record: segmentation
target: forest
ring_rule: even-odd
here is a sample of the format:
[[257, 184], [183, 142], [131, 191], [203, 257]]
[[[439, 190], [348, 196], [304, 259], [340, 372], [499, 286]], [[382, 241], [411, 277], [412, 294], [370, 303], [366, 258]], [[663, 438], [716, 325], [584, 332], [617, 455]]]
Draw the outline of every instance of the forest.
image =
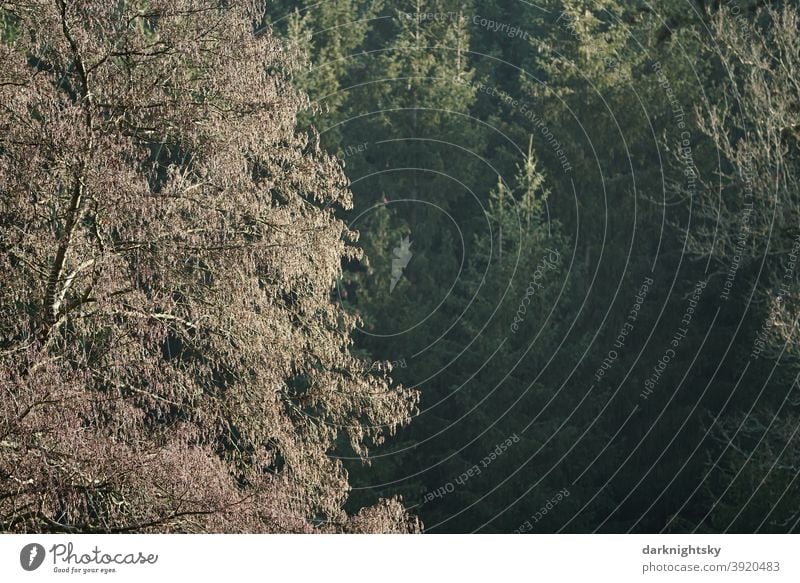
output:
[[789, 0], [422, 0], [13, 0], [0, 3], [0, 533], [800, 533], [800, 137], [800, 5]]

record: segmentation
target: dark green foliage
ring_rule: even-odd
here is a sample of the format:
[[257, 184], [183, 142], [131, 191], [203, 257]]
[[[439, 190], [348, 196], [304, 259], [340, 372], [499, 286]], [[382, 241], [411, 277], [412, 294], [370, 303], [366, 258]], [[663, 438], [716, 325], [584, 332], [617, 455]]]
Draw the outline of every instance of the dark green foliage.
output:
[[[329, 152], [339, 152], [355, 195], [355, 209], [345, 217], [358, 232], [367, 258], [346, 266], [339, 300], [364, 320], [355, 345], [368, 359], [393, 362], [392, 378], [422, 391], [421, 412], [374, 460], [368, 473], [351, 463], [355, 506], [398, 491], [431, 531], [643, 531], [791, 531], [797, 528], [797, 447], [791, 425], [798, 415], [795, 387], [800, 351], [796, 258], [799, 101], [796, 14], [776, 3], [666, 1], [655, 6], [633, 0], [544, 0], [536, 2], [418, 0], [354, 3], [336, 0], [285, 19], [296, 3], [281, 3], [275, 13], [291, 39], [312, 32], [314, 41], [303, 44], [314, 69], [300, 81], [322, 108], [313, 119]], [[512, 443], [491, 459], [491, 452], [511, 438]], [[411, 255], [396, 263], [403, 243]]]

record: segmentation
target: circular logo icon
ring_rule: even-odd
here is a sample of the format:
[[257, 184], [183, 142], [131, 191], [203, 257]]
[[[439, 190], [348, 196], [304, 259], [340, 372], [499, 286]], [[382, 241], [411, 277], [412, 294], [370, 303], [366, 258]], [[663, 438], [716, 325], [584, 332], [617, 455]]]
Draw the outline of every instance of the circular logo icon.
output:
[[23, 547], [20, 553], [20, 563], [23, 569], [27, 571], [33, 571], [40, 567], [45, 558], [45, 550], [43, 546], [37, 543], [30, 543]]

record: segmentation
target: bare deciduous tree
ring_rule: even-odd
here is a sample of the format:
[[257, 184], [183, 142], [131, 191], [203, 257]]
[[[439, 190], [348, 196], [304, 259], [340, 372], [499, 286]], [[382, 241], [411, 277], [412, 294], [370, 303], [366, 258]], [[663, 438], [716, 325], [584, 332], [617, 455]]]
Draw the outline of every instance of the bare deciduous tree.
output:
[[[725, 92], [714, 92], [697, 112], [701, 130], [721, 157], [714, 188], [706, 190], [696, 199], [702, 224], [688, 241], [691, 252], [717, 261], [717, 275], [731, 287], [747, 266], [759, 273], [759, 281], [753, 292], [753, 302], [766, 315], [754, 344], [753, 354], [768, 358], [795, 374], [800, 364], [800, 264], [800, 59], [799, 19], [796, 7], [762, 8], [749, 20], [725, 7], [713, 17], [714, 51], [726, 75]], [[719, 482], [707, 487], [715, 502], [710, 513], [713, 528], [737, 531], [751, 523], [768, 532], [794, 532], [798, 525], [797, 484], [798, 464], [796, 397], [792, 398], [796, 379], [786, 390], [785, 402], [721, 418], [710, 433], [722, 445], [718, 459], [709, 459], [710, 469], [720, 474]]]
[[331, 301], [331, 289], [344, 257], [355, 255], [354, 236], [333, 213], [351, 202], [346, 180], [336, 161], [319, 150], [315, 138], [295, 131], [296, 115], [308, 102], [290, 86], [293, 56], [267, 33], [253, 32], [263, 13], [252, 3], [205, 0], [146, 0], [106, 1], [33, 0], [3, 3], [0, 54], [0, 522], [2, 531], [108, 532], [155, 531], [163, 532], [405, 531], [418, 528], [397, 500], [385, 501], [351, 519], [342, 510], [348, 488], [346, 471], [328, 455], [342, 434], [360, 454], [411, 417], [417, 393], [392, 386], [389, 377], [377, 375], [349, 353], [354, 320]]
[[[792, 249], [797, 236], [800, 217], [800, 74], [800, 36], [797, 9], [787, 6], [781, 9], [765, 8], [753, 22], [742, 18], [729, 9], [721, 9], [713, 18], [714, 44], [712, 48], [726, 77], [721, 87], [707, 92], [708, 97], [696, 114], [701, 131], [710, 141], [719, 157], [719, 165], [709, 186], [696, 201], [700, 217], [706, 220], [689, 241], [690, 250], [698, 255], [709, 256], [719, 261], [720, 273], [724, 274], [733, 263], [759, 261], [763, 258], [785, 257]], [[780, 265], [773, 275], [779, 281], [785, 273]]]

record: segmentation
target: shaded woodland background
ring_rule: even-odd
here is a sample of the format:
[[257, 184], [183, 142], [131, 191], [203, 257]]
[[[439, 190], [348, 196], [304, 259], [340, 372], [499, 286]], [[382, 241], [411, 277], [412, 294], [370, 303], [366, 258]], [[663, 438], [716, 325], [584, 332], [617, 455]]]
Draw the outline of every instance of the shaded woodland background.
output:
[[795, 532], [800, 522], [797, 377], [800, 372], [800, 188], [800, 42], [796, 2], [749, 1], [477, 0], [273, 2], [75, 2], [5, 2], [0, 27], [0, 529], [17, 532]]

